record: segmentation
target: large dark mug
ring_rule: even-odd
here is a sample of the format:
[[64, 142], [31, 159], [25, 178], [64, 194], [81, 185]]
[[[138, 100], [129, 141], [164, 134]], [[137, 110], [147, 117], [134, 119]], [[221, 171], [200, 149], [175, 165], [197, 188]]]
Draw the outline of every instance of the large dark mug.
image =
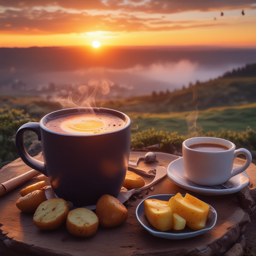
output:
[[[27, 165], [49, 177], [53, 190], [57, 196], [71, 202], [76, 206], [94, 205], [103, 194], [108, 194], [117, 197], [124, 181], [128, 164], [130, 148], [130, 118], [123, 113], [115, 110], [103, 108], [94, 108], [94, 113], [107, 113], [118, 117], [125, 121], [125, 126], [119, 130], [106, 133], [89, 135], [84, 135], [57, 133], [49, 129], [45, 126], [48, 121], [63, 115], [69, 115], [81, 113], [88, 111], [86, 108], [72, 108], [56, 111], [48, 114], [41, 119], [39, 123], [33, 122], [27, 123], [21, 126], [16, 134], [16, 144], [17, 150], [21, 158]], [[31, 131], [35, 132], [42, 143], [44, 162], [39, 161], [28, 155], [24, 147], [23, 136], [25, 131]]]

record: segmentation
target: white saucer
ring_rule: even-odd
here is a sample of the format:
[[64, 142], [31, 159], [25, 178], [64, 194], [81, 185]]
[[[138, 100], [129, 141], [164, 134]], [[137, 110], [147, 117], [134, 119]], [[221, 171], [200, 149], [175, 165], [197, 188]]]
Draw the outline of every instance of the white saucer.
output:
[[[209, 188], [204, 187], [199, 185], [197, 185], [189, 180], [186, 175], [184, 170], [183, 163], [183, 159], [182, 157], [178, 159], [173, 161], [169, 164], [169, 165], [167, 169], [167, 174], [170, 179], [177, 185], [188, 190], [195, 192], [199, 194], [211, 196], [218, 195], [224, 195], [236, 193], [245, 187], [249, 184], [249, 177], [246, 171], [243, 172], [231, 178], [229, 181], [233, 185], [232, 188], [223, 189]], [[235, 164], [234, 163], [234, 167], [240, 166]]]

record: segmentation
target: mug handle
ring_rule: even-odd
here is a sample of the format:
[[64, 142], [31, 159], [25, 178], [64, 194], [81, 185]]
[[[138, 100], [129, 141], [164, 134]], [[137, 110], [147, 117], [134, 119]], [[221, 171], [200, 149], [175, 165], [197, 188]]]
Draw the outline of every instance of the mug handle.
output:
[[240, 154], [241, 154], [245, 155], [246, 159], [246, 160], [245, 164], [239, 167], [237, 167], [232, 170], [231, 177], [232, 177], [244, 171], [248, 168], [251, 163], [252, 159], [252, 155], [251, 154], [249, 150], [248, 152], [248, 150], [244, 148], [240, 148], [240, 149], [234, 151], [234, 159]]
[[21, 158], [27, 165], [36, 170], [47, 176], [48, 176], [47, 173], [44, 162], [37, 160], [33, 158], [27, 153], [25, 149], [24, 144], [23, 136], [25, 131], [32, 131], [36, 133], [38, 137], [38, 140], [41, 141], [41, 135], [40, 128], [41, 130], [39, 123], [35, 122], [30, 122], [21, 126], [18, 130], [16, 134], [16, 148]]

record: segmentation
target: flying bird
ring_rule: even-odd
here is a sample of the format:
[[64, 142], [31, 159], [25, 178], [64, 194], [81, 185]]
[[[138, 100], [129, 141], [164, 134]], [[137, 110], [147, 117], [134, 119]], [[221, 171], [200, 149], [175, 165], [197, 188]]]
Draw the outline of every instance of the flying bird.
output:
[[241, 15], [245, 15], [245, 14], [243, 9], [241, 13], [243, 14]]
[[214, 20], [216, 20], [216, 17], [214, 17]]
[[220, 16], [224, 16], [224, 13], [222, 11]]

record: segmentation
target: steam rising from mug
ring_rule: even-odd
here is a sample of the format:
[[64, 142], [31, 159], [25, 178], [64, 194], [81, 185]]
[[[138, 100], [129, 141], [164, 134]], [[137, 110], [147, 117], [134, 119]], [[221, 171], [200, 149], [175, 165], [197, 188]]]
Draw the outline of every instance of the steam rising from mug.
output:
[[196, 124], [196, 123], [198, 116], [198, 110], [197, 106], [198, 104], [196, 100], [197, 100], [197, 93], [196, 88], [192, 88], [193, 94], [193, 98], [191, 102], [191, 103], [195, 105], [195, 110], [190, 113], [187, 117], [186, 119], [187, 121], [188, 133], [189, 133], [191, 137], [196, 137], [200, 136], [201, 132], [202, 132], [202, 128]]
[[59, 103], [61, 104], [63, 108], [86, 107], [89, 108], [89, 112], [94, 113], [93, 109], [92, 108], [96, 106], [95, 103], [95, 98], [98, 91], [100, 91], [101, 94], [105, 95], [109, 93], [110, 91], [110, 87], [114, 85], [115, 84], [111, 81], [106, 79], [99, 80], [95, 80], [93, 79], [89, 81], [87, 85], [83, 85], [79, 86], [75, 92], [71, 92], [68, 97], [69, 98], [62, 98], [58, 99]]

